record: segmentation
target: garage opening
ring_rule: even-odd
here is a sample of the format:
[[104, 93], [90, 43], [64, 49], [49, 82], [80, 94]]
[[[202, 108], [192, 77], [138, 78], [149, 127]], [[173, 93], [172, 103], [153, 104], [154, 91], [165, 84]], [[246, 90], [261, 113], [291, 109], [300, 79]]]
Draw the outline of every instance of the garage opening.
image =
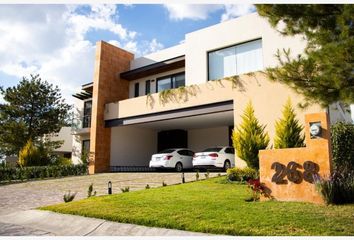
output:
[[232, 146], [231, 136], [234, 122], [233, 111], [233, 102], [230, 102], [227, 108], [215, 109], [220, 111], [207, 111], [203, 113], [186, 116], [175, 116], [168, 119], [163, 119], [162, 113], [160, 119], [155, 117], [154, 121], [150, 121], [138, 122], [138, 119], [127, 119], [136, 123], [117, 126], [111, 128], [111, 171], [151, 171], [148, 166], [152, 155], [169, 148], [188, 148], [195, 152], [201, 151], [209, 147], [222, 146]]

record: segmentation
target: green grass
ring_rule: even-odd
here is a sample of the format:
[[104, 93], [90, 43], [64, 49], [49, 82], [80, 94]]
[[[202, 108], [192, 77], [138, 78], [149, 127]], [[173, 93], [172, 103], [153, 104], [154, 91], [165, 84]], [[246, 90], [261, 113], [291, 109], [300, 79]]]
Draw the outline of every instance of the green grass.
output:
[[88, 199], [44, 207], [40, 209], [70, 214], [106, 219], [106, 220], [150, 226], [218, 234], [243, 235], [354, 235], [354, 204], [339, 206], [326, 206], [307, 203], [270, 201], [264, 202], [247, 202], [243, 200], [249, 196], [248, 186], [235, 184], [223, 184], [220, 178], [196, 182], [151, 189], [100, 197], [92, 197]]

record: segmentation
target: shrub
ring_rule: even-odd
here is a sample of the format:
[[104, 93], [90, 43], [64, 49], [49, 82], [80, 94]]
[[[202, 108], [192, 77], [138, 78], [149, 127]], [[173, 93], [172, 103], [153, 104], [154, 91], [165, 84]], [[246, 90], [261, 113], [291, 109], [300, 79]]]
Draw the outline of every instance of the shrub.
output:
[[65, 166], [72, 165], [73, 163], [71, 158], [64, 158], [66, 157], [56, 155], [56, 156], [53, 157], [53, 160], [52, 165], [58, 165]]
[[31, 166], [38, 165], [38, 162], [41, 157], [38, 148], [34, 145], [32, 140], [30, 139], [29, 139], [24, 147], [20, 150], [19, 154], [19, 158], [18, 162], [20, 166], [24, 167], [25, 166]]
[[206, 179], [209, 179], [209, 175], [210, 175], [209, 171], [208, 171], [204, 174]]
[[120, 188], [122, 192], [122, 193], [129, 192], [130, 188], [128, 187], [130, 186], [124, 188]]
[[250, 197], [244, 200], [247, 201], [257, 201], [259, 200], [261, 195], [270, 199], [274, 199], [273, 198], [270, 194], [270, 189], [269, 189], [262, 183], [261, 183], [259, 178], [255, 179], [250, 179], [246, 182], [250, 190], [251, 188], [251, 197]]
[[64, 176], [79, 175], [83, 175], [87, 173], [87, 166], [82, 164], [78, 165], [60, 166], [35, 166], [31, 167], [11, 168], [0, 168], [0, 182], [9, 182], [17, 180], [22, 180], [26, 179], [28, 180], [32, 179], [58, 177]]
[[92, 182], [89, 186], [88, 191], [88, 198], [92, 196], [95, 196], [97, 192], [95, 191], [93, 191], [93, 184]]
[[195, 175], [196, 179], [197, 182], [199, 179], [199, 171], [198, 169]]
[[250, 179], [254, 179], [258, 178], [258, 171], [252, 168], [248, 167], [242, 169], [240, 168], [234, 167], [236, 168], [229, 168], [227, 171], [227, 179], [231, 181], [240, 181], [242, 182], [247, 181]]
[[145, 189], [150, 189], [151, 188], [148, 183], [145, 187]]
[[275, 122], [275, 128], [276, 132], [275, 133], [274, 146], [276, 149], [287, 148], [304, 147], [304, 141], [305, 137], [302, 133], [303, 127], [298, 121], [294, 110], [292, 106], [290, 98], [289, 98], [284, 106], [282, 113], [282, 118]]
[[332, 144], [333, 162], [335, 167], [343, 168], [349, 168], [350, 170], [354, 170], [354, 124], [348, 124], [341, 122], [339, 122], [331, 126], [331, 140]]
[[259, 161], [258, 154], [259, 150], [264, 149], [268, 146], [269, 141], [269, 137], [267, 133], [264, 133], [265, 126], [260, 124], [255, 116], [253, 107], [251, 102], [249, 102], [244, 111], [242, 118], [242, 123], [238, 126], [234, 130], [232, 135], [233, 145], [239, 157], [247, 162], [248, 166], [253, 167], [251, 168], [259, 169]]
[[317, 178], [315, 181], [316, 188], [320, 193], [327, 204], [335, 204], [354, 203], [354, 171], [347, 169], [341, 169], [337, 168], [331, 175], [330, 177], [326, 178]]
[[73, 201], [73, 200], [75, 197], [77, 193], [77, 192], [71, 194], [71, 193], [69, 190], [68, 192], [64, 194], [63, 199], [65, 203]]

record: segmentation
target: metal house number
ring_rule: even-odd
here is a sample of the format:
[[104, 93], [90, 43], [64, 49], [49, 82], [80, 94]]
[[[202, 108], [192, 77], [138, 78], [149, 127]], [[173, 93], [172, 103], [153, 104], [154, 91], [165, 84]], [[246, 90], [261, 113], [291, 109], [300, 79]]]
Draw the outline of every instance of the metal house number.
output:
[[[312, 183], [314, 182], [314, 175], [318, 176], [319, 169], [319, 165], [311, 161], [307, 161], [302, 164], [304, 165], [301, 165], [293, 161], [291, 161], [285, 167], [285, 165], [278, 162], [274, 162], [271, 166], [272, 167], [270, 168], [275, 170], [275, 174], [273, 176], [271, 181], [276, 183], [277, 184], [287, 184], [288, 180], [293, 183], [300, 184], [303, 180], [307, 182]], [[297, 169], [304, 169], [303, 173]], [[287, 180], [285, 178], [286, 176]]]

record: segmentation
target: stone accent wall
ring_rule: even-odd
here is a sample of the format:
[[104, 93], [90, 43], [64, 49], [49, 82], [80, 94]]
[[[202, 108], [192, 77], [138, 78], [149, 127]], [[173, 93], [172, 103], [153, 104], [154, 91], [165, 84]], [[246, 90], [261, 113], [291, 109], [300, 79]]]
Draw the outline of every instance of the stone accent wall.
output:
[[[314, 173], [320, 177], [327, 177], [331, 174], [332, 168], [332, 160], [330, 134], [330, 127], [328, 115], [325, 111], [319, 113], [305, 114], [305, 129], [306, 147], [300, 148], [275, 149], [263, 150], [259, 151], [260, 165], [260, 181], [265, 184], [271, 196], [280, 201], [300, 201], [316, 203], [325, 203], [317, 191], [316, 191], [314, 182], [308, 181], [309, 177]], [[321, 123], [322, 131], [322, 136], [319, 138], [310, 138], [310, 123], [317, 122]], [[284, 175], [280, 175], [281, 181], [276, 181], [277, 172], [281, 173], [275, 164], [281, 164], [284, 168]], [[312, 166], [306, 165], [309, 161], [317, 165], [317, 168], [309, 168]], [[291, 180], [298, 176], [298, 181]], [[294, 162], [293, 166], [288, 164]], [[266, 200], [264, 197], [262, 200]]]
[[130, 61], [134, 58], [133, 54], [102, 41], [96, 43], [96, 52], [93, 85], [93, 100], [92, 111], [91, 128], [90, 151], [90, 156], [89, 173], [91, 174], [109, 171], [110, 162], [111, 128], [104, 128], [104, 120], [105, 104], [111, 102], [127, 99], [129, 92], [129, 83], [127, 80], [121, 79], [119, 73], [129, 70]]

